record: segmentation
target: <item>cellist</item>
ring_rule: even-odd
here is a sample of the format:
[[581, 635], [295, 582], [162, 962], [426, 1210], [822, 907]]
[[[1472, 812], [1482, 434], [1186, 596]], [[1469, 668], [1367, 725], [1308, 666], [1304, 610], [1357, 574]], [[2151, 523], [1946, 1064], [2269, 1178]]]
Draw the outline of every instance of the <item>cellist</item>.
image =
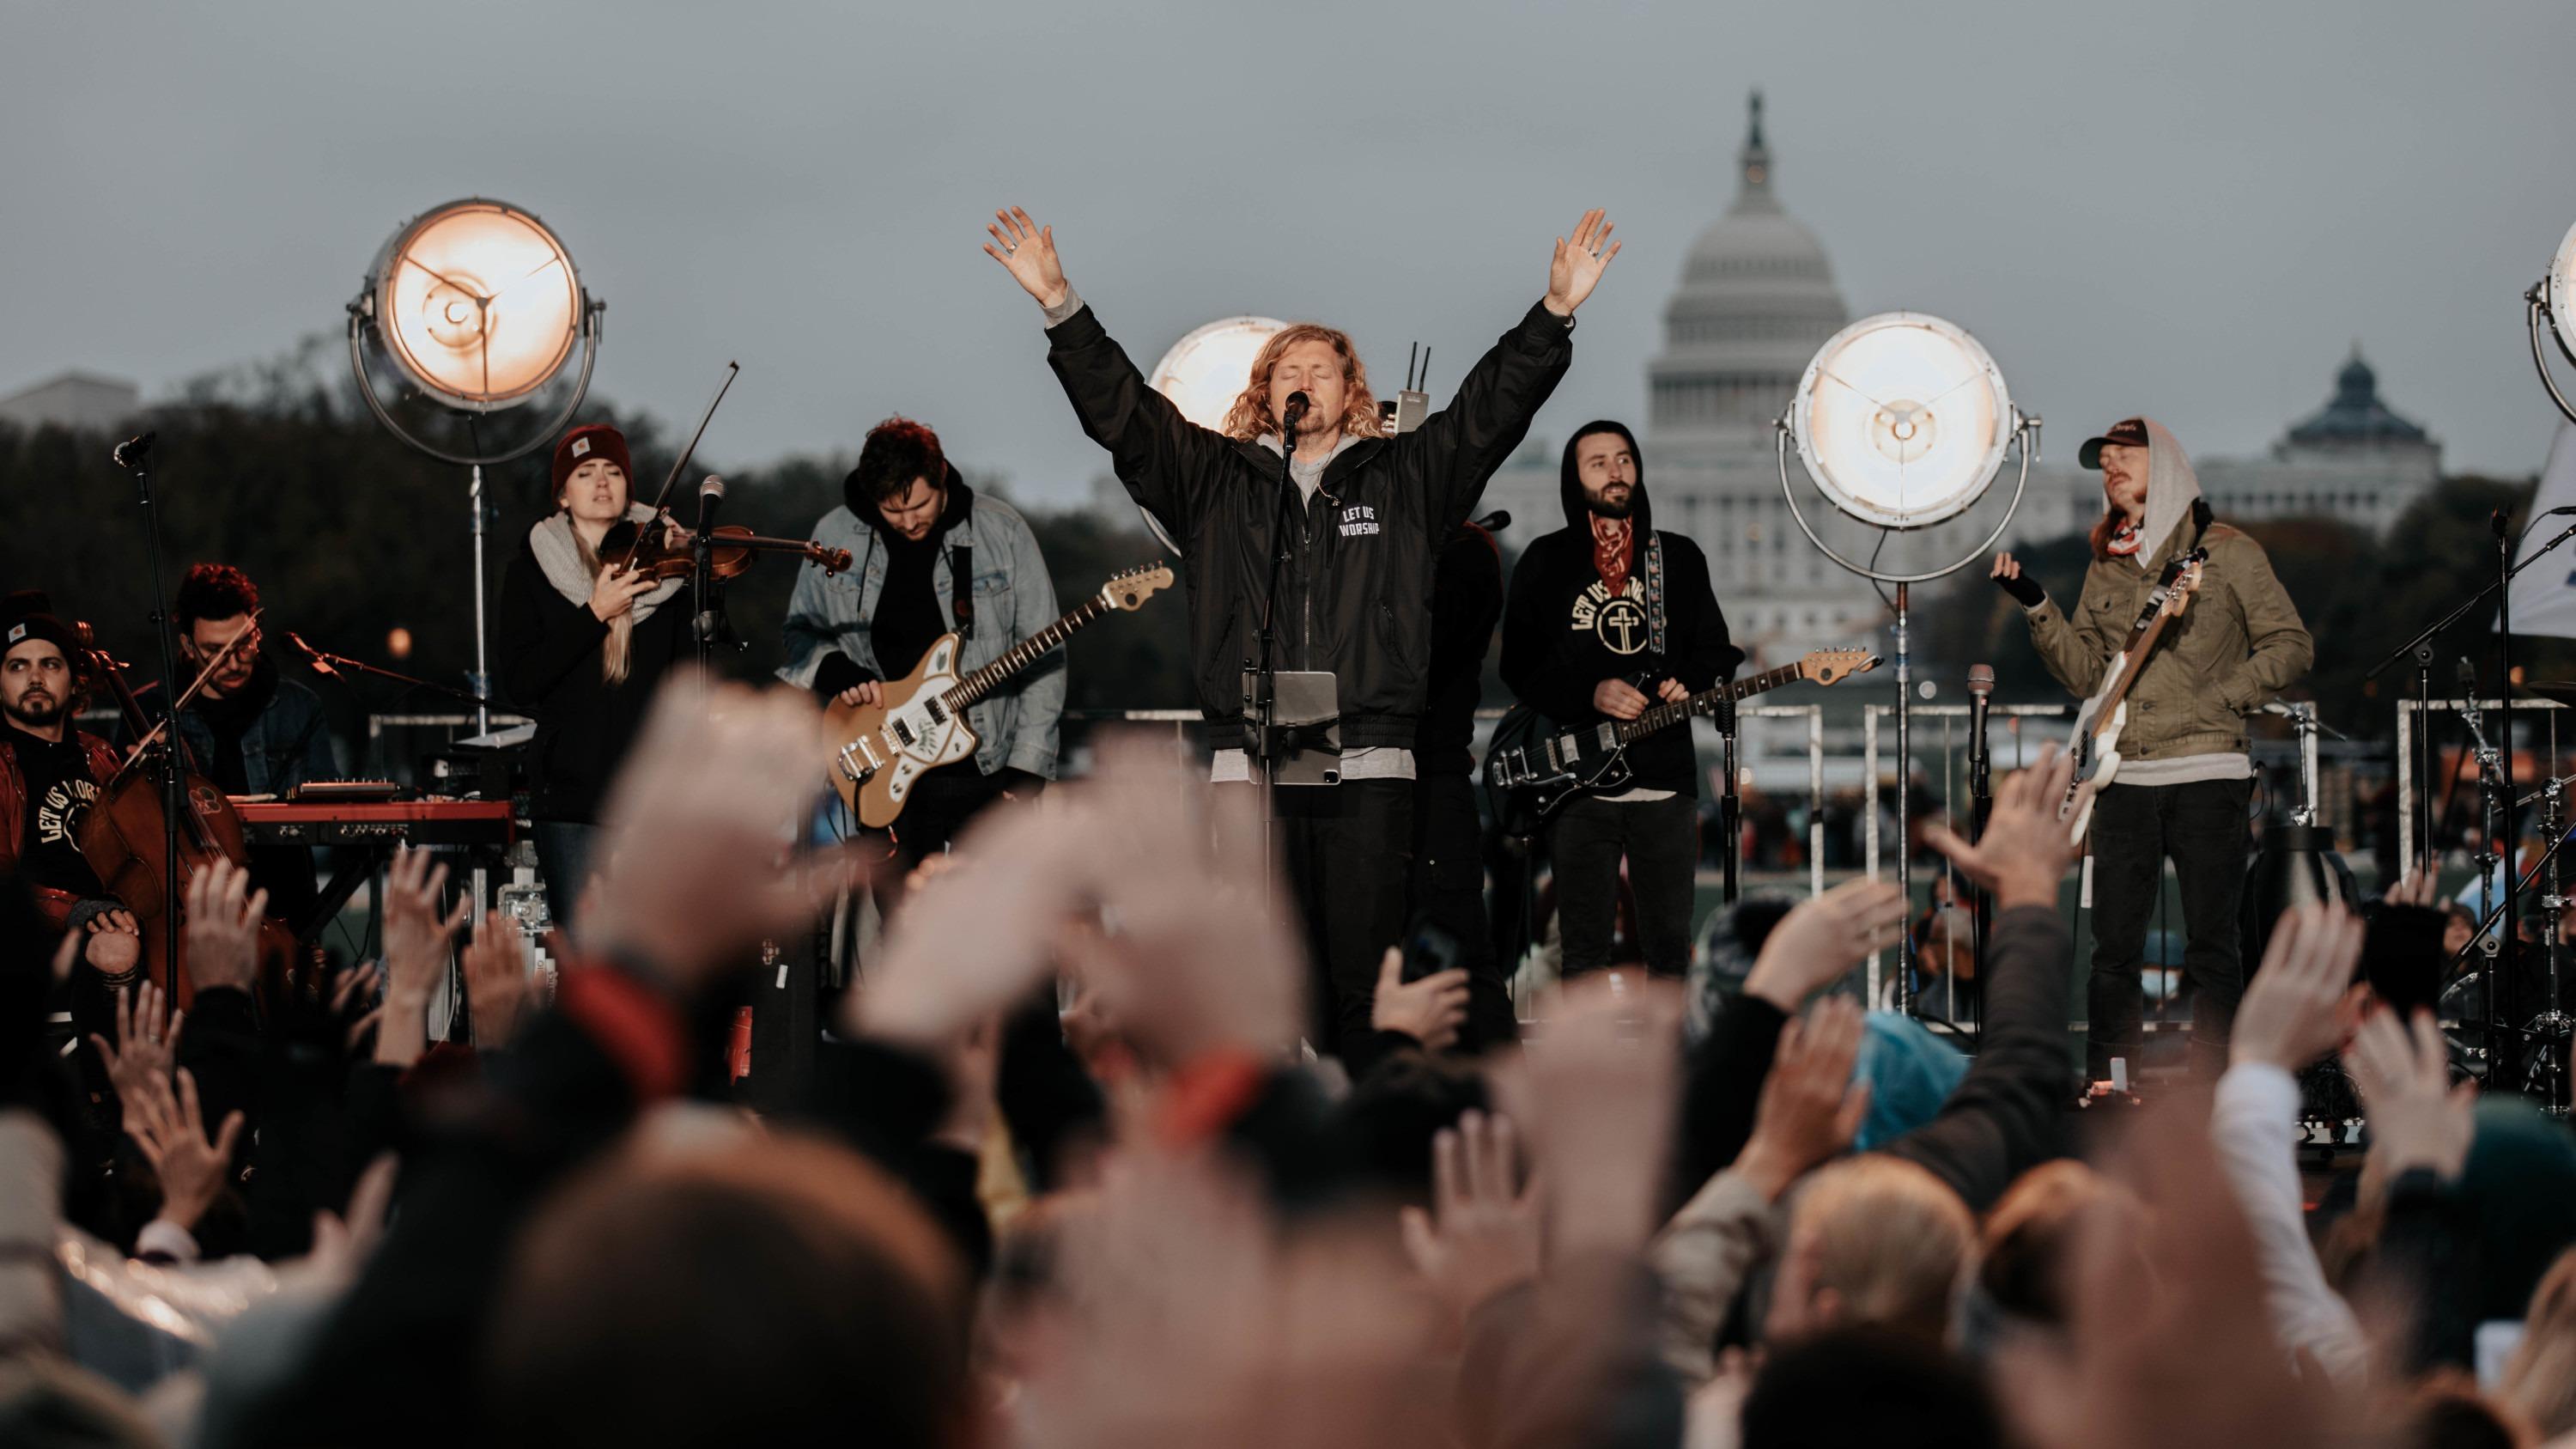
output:
[[50, 955], [62, 931], [79, 931], [85, 938], [82, 957], [108, 993], [136, 981], [144, 947], [137, 920], [99, 881], [78, 845], [78, 821], [117, 770], [117, 756], [106, 740], [72, 727], [76, 685], [72, 659], [78, 648], [75, 633], [52, 613], [44, 595], [29, 590], [0, 601], [0, 732], [0, 874], [15, 869], [31, 886], [52, 939], [28, 943], [0, 943], [0, 951], [34, 947], [39, 960]]

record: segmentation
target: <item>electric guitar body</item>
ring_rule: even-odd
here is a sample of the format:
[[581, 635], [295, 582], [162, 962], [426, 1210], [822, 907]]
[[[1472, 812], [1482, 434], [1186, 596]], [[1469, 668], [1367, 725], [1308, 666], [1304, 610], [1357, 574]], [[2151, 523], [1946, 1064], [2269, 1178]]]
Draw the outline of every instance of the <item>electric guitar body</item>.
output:
[[949, 632], [936, 641], [907, 677], [883, 684], [881, 706], [831, 704], [825, 715], [837, 737], [871, 747], [866, 753], [874, 757], [860, 779], [845, 771], [834, 771], [835, 790], [866, 827], [882, 830], [899, 815], [913, 787], [927, 771], [971, 757], [980, 742], [962, 709], [947, 709], [942, 699], [959, 681], [956, 665], [963, 644], [959, 635]]
[[954, 632], [942, 635], [904, 679], [884, 682], [879, 706], [828, 704], [825, 715], [835, 738], [845, 741], [831, 756], [829, 774], [836, 793], [866, 828], [884, 829], [899, 816], [913, 789], [928, 771], [971, 758], [980, 742], [968, 721], [968, 709], [998, 686], [1050, 654], [1077, 630], [1110, 612], [1133, 611], [1175, 580], [1171, 568], [1158, 564], [1121, 572], [1081, 605], [979, 669], [961, 675], [962, 637]]
[[2109, 660], [2102, 680], [2079, 710], [2069, 742], [2075, 768], [2059, 813], [2070, 821], [2070, 839], [2080, 844], [2089, 827], [2093, 798], [2077, 799], [2082, 786], [2090, 782], [2098, 788], [2115, 782], [2122, 758], [2117, 745], [2127, 717], [2126, 695], [2169, 622], [2182, 614], [2199, 586], [2207, 549], [2196, 548], [2169, 560], [2133, 627], [2127, 645]]

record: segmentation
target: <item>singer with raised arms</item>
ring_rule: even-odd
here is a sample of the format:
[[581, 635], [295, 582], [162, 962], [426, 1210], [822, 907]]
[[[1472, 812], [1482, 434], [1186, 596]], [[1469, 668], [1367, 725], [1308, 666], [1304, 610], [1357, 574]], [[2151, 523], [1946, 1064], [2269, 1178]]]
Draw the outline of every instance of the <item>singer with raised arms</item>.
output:
[[1278, 847], [1319, 972], [1314, 1045], [1327, 1052], [1368, 1036], [1380, 955], [1403, 934], [1417, 729], [1426, 705], [1434, 560], [1570, 366], [1573, 317], [1620, 248], [1602, 211], [1591, 211], [1554, 247], [1545, 293], [1464, 376], [1453, 404], [1405, 435], [1389, 437], [1349, 336], [1331, 327], [1298, 323], [1273, 336], [1260, 351], [1221, 430], [1196, 426], [1151, 386], [1067, 280], [1051, 230], [1018, 209], [996, 213], [985, 249], [1043, 307], [1052, 366], [1088, 436], [1111, 453], [1120, 481], [1181, 543], [1187, 573], [1194, 689], [1217, 746], [1214, 779], [1250, 783], [1257, 775], [1245, 750], [1245, 665], [1254, 659], [1277, 560], [1273, 665], [1334, 676], [1339, 729], [1338, 785], [1277, 791]]

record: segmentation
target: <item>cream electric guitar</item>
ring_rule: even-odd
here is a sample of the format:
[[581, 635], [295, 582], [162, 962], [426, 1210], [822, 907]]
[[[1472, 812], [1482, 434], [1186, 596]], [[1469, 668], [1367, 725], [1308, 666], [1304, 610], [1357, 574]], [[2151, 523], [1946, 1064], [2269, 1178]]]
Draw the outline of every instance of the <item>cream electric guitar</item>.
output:
[[960, 677], [956, 667], [963, 641], [953, 631], [939, 638], [905, 679], [884, 682], [880, 706], [829, 705], [825, 714], [835, 736], [848, 742], [834, 752], [829, 770], [834, 789], [865, 826], [880, 829], [892, 823], [903, 809], [913, 785], [931, 769], [970, 757], [980, 742], [965, 718], [968, 707], [1049, 653], [1082, 627], [1113, 611], [1131, 611], [1174, 582], [1171, 568], [1158, 564], [1118, 573], [1092, 598], [975, 672]]
[[2093, 802], [2088, 796], [2077, 810], [2079, 788], [2089, 781], [2101, 787], [2113, 783], [2122, 759], [2116, 746], [2127, 715], [2125, 699], [2140, 669], [2171, 620], [2181, 615], [2200, 584], [2207, 550], [2196, 548], [2169, 561], [2132, 627], [2129, 644], [2109, 660], [2103, 679], [2078, 712], [2070, 742], [2076, 765], [2060, 809], [2061, 818], [2071, 814], [2070, 839], [2080, 845], [2088, 828]]

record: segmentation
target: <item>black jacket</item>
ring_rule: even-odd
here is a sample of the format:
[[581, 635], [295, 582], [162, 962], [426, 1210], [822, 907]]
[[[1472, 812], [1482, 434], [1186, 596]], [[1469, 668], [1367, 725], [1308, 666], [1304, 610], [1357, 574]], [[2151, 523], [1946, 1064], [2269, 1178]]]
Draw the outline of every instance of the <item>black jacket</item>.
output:
[[600, 650], [610, 631], [583, 603], [570, 603], [547, 579], [526, 538], [505, 577], [495, 629], [497, 681], [506, 698], [538, 723], [529, 751], [532, 819], [597, 823], [604, 793], [618, 770], [670, 664], [689, 650], [693, 594], [685, 586], [633, 630], [628, 678], [613, 687], [603, 679]]
[[[1631, 512], [1637, 542], [1623, 599], [1610, 601], [1594, 563], [1589, 511], [1574, 468], [1574, 441], [1569, 441], [1562, 466], [1561, 496], [1569, 526], [1536, 539], [1516, 562], [1502, 634], [1501, 677], [1519, 700], [1560, 726], [1588, 725], [1606, 718], [1593, 705], [1594, 689], [1604, 679], [1621, 678], [1652, 696], [1661, 679], [1674, 676], [1695, 693], [1730, 677], [1745, 655], [1731, 643], [1728, 625], [1715, 599], [1705, 556], [1688, 537], [1653, 530], [1642, 466]], [[1627, 751], [1636, 787], [1669, 790], [1692, 797], [1698, 793], [1696, 758], [1689, 728], [1678, 726], [1638, 739]], [[1659, 537], [1664, 560], [1667, 650], [1659, 655], [1648, 648], [1644, 596], [1644, 539]], [[1614, 425], [1592, 424], [1576, 436], [1608, 430], [1627, 431]]]
[[[1465, 376], [1454, 403], [1402, 437], [1360, 440], [1331, 461], [1312, 508], [1289, 499], [1290, 530], [1276, 607], [1278, 668], [1329, 671], [1337, 676], [1345, 747], [1412, 747], [1427, 697], [1434, 556], [1468, 512], [1494, 470], [1508, 458], [1571, 361], [1570, 322], [1535, 306]], [[1050, 330], [1050, 362], [1090, 437], [1107, 449], [1129, 494], [1169, 528], [1184, 550], [1194, 686], [1217, 745], [1236, 744], [1243, 713], [1242, 670], [1256, 655], [1284, 469], [1279, 453], [1192, 424], [1139, 372], [1087, 306]]]
[[1481, 701], [1483, 663], [1502, 612], [1504, 592], [1499, 548], [1490, 532], [1467, 522], [1455, 529], [1437, 556], [1434, 587], [1428, 701], [1415, 742], [1417, 776], [1435, 774], [1471, 775], [1475, 767], [1471, 751], [1475, 710]]

